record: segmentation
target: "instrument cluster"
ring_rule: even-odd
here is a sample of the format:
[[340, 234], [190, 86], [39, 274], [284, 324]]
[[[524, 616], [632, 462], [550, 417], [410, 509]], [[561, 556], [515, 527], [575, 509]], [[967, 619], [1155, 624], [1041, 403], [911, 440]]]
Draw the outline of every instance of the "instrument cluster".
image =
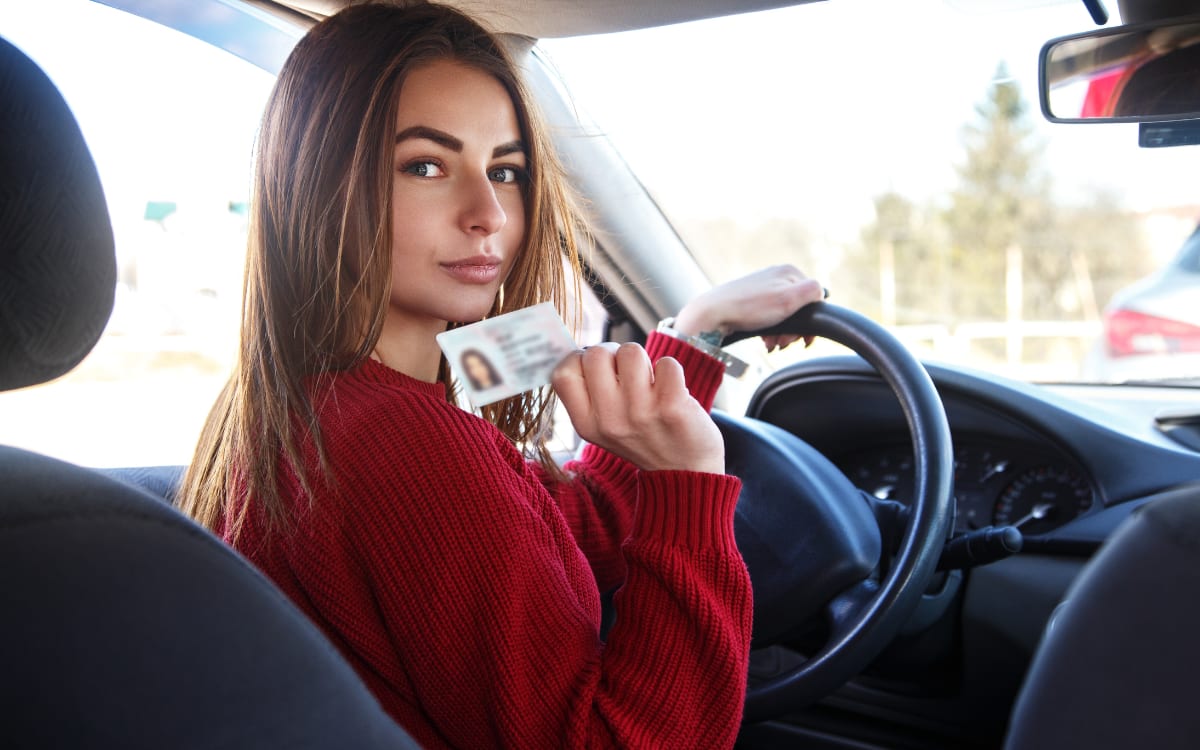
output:
[[[956, 530], [963, 531], [992, 526], [1010, 525], [1019, 528], [1026, 536], [1046, 533], [1091, 510], [1098, 497], [1092, 482], [1079, 468], [1058, 454], [1039, 446], [964, 440], [956, 445], [955, 464]], [[834, 459], [834, 463], [861, 489], [879, 498], [909, 504], [912, 500], [915, 478], [911, 445], [902, 444], [881, 446], [853, 452]]]

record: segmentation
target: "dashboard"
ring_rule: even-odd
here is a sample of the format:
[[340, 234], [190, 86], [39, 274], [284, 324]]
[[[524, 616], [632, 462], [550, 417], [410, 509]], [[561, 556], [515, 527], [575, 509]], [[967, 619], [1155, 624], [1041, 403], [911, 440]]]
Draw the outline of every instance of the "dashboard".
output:
[[[1124, 387], [1091, 391], [1100, 399], [1077, 399], [1049, 388], [949, 366], [925, 365], [941, 397], [954, 441], [956, 530], [963, 531], [994, 525], [1017, 525], [1031, 547], [1040, 551], [1090, 554], [1135, 507], [1172, 488], [1200, 483], [1200, 454], [1154, 426], [1155, 407], [1148, 402], [1143, 411], [1106, 409], [1105, 397], [1127, 401], [1135, 389]], [[852, 356], [811, 359], [778, 371], [764, 381], [751, 400], [746, 414], [786, 429], [824, 454], [859, 488], [879, 498], [909, 503], [914, 487], [913, 450], [905, 416], [890, 389], [864, 361]], [[1180, 397], [1191, 400], [1200, 414], [1200, 389], [1187, 389]]]
[[[1035, 444], [996, 443], [983, 436], [965, 436], [955, 443], [954, 487], [956, 506], [955, 531], [966, 531], [991, 526], [1011, 525], [1030, 535], [1044, 534], [1096, 508], [1097, 492], [1092, 481], [1078, 465], [1064, 457]], [[830, 458], [857, 487], [880, 499], [910, 504], [915, 480], [911, 444], [903, 442], [878, 446]]]
[[[1018, 554], [967, 569], [945, 571], [923, 595], [895, 641], [856, 679], [824, 703], [851, 719], [911, 717], [911, 725], [946, 727], [948, 732], [971, 733], [983, 726], [1002, 737], [1012, 701], [996, 697], [1016, 695], [1048, 622], [1099, 546], [1138, 508], [1170, 495], [1200, 498], [1200, 435], [1193, 431], [1197, 422], [1179, 415], [1200, 415], [1200, 389], [1086, 386], [1039, 386], [952, 366], [925, 363], [946, 414], [952, 438], [956, 532], [996, 525], [1018, 526], [1025, 540]], [[847, 356], [808, 359], [775, 372], [759, 385], [746, 410], [746, 416], [768, 422], [798, 437], [830, 461], [858, 488], [878, 498], [909, 503], [915, 487], [914, 449], [906, 418], [891, 388], [862, 358]], [[797, 528], [795, 556], [809, 542]]]

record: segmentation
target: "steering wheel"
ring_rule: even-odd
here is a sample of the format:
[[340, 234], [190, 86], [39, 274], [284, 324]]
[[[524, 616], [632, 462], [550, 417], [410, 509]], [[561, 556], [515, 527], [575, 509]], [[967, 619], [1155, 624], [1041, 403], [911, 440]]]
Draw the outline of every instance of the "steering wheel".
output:
[[752, 687], [747, 692], [744, 721], [752, 724], [816, 702], [859, 674], [888, 644], [913, 611], [930, 582], [953, 521], [952, 483], [954, 464], [950, 432], [942, 403], [927, 372], [900, 342], [878, 324], [845, 308], [819, 302], [807, 306], [772, 328], [731, 334], [724, 343], [761, 335], [784, 333], [824, 337], [849, 347], [875, 368], [897, 396], [908, 424], [915, 458], [915, 499], [896, 554], [877, 581], [872, 575], [883, 555], [879, 525], [857, 489], [827, 458], [785, 430], [758, 420], [715, 413], [714, 418], [725, 439], [727, 471], [742, 478], [743, 488], [735, 519], [735, 533], [751, 577], [754, 594], [754, 649], [772, 645], [795, 633], [798, 626], [823, 616], [828, 634], [823, 645], [798, 666]]

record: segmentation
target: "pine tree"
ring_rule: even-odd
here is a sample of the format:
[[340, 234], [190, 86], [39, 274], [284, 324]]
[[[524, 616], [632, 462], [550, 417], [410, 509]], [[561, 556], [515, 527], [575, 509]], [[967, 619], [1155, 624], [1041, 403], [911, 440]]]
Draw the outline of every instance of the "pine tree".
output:
[[[965, 160], [945, 218], [951, 241], [949, 256], [956, 289], [953, 307], [964, 318], [1050, 320], [1093, 318], [1114, 290], [1147, 272], [1144, 240], [1135, 216], [1123, 209], [1113, 195], [1096, 194], [1083, 206], [1065, 206], [1054, 201], [1050, 181], [1041, 168], [1042, 148], [1033, 128], [1027, 103], [1001, 63], [986, 99], [976, 107], [977, 121], [964, 128]], [[1005, 280], [1015, 254], [1020, 260], [1020, 310], [1009, 310]]]
[[976, 108], [977, 121], [964, 127], [965, 162], [958, 167], [959, 184], [950, 194], [950, 207], [944, 216], [950, 239], [948, 261], [955, 285], [950, 306], [961, 319], [1003, 320], [1009, 313], [1005, 278], [1015, 257], [1026, 271], [1037, 266], [1037, 255], [1055, 250], [1047, 246], [1054, 224], [1049, 182], [1040, 171], [1041, 148], [1036, 138], [1027, 105], [1016, 82], [1009, 77], [1005, 65], [1000, 64], [986, 98]]

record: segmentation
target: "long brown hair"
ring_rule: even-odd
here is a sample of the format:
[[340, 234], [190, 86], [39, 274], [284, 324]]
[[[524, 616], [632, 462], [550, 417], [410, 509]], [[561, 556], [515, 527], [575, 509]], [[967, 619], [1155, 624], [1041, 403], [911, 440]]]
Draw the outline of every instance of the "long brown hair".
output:
[[[391, 226], [392, 146], [401, 85], [414, 68], [448, 58], [492, 75], [509, 91], [529, 163], [524, 244], [489, 316], [550, 299], [569, 320], [578, 320], [577, 310], [566, 311], [571, 281], [578, 300], [582, 223], [548, 138], [512, 63], [495, 37], [459, 11], [434, 4], [374, 4], [353, 6], [314, 26], [287, 58], [269, 99], [258, 138], [250, 215], [240, 349], [236, 369], [211, 412], [181, 489], [181, 509], [205, 526], [236, 536], [253, 502], [271, 529], [285, 523], [289, 515], [278, 488], [280, 470], [291, 470], [311, 499], [315, 481], [333, 487], [312, 394], [314, 382], [359, 363], [373, 351], [381, 333], [391, 286]], [[514, 442], [531, 450], [553, 472], [555, 468], [542, 439], [553, 396], [542, 389], [483, 408], [482, 414]], [[443, 358], [438, 374], [453, 399], [448, 366]], [[320, 468], [313, 474], [309, 450]]]

